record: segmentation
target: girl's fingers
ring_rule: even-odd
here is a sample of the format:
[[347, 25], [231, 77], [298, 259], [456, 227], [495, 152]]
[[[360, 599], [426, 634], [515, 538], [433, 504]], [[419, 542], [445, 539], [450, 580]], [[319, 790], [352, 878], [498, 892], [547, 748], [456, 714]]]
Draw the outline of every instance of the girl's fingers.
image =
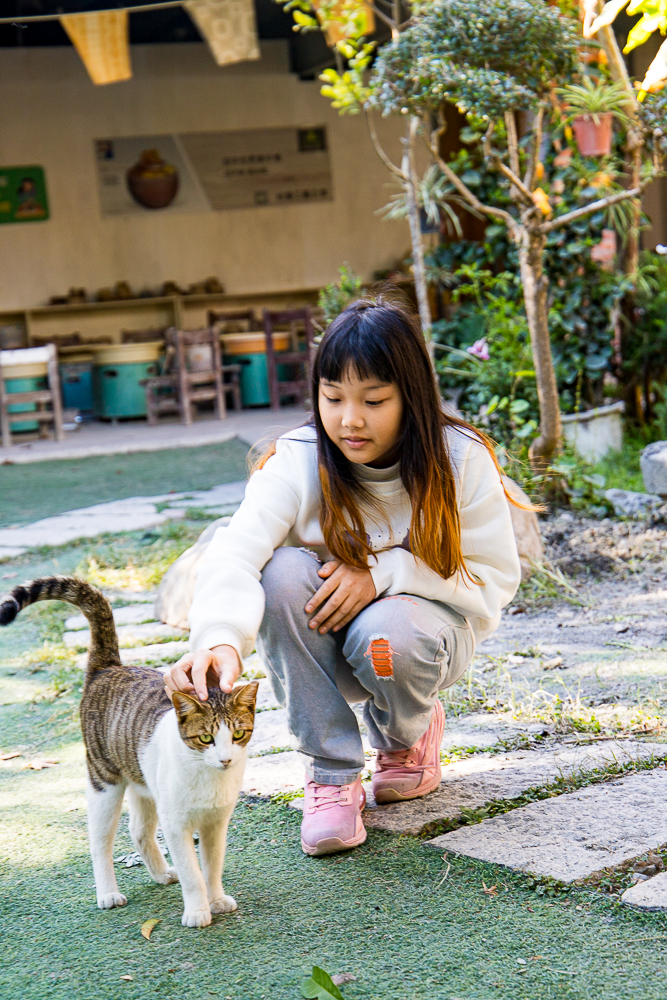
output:
[[334, 593], [339, 586], [339, 581], [330, 578], [321, 585], [313, 596], [309, 601], [305, 608], [306, 613], [314, 611], [328, 598], [330, 594]]
[[326, 578], [330, 576], [341, 564], [340, 560], [330, 560], [322, 566], [318, 572], [318, 575], [322, 578]]
[[340, 586], [312, 619], [309, 624], [311, 628], [319, 628], [323, 623], [327, 621], [336, 610], [346, 599], [348, 595], [341, 592]]
[[362, 610], [365, 605], [358, 606], [356, 603], [345, 615], [342, 619], [337, 622], [333, 629], [333, 631], [337, 632], [355, 618], [358, 613]]
[[340, 605], [336, 611], [325, 621], [324, 625], [320, 630], [321, 633], [331, 630], [335, 631], [338, 624], [351, 615], [357, 604], [356, 598], [350, 597]]
[[213, 656], [210, 650], [198, 650], [194, 655], [192, 671], [192, 681], [197, 695], [202, 702], [208, 700], [207, 674], [210, 668], [219, 677], [219, 672], [213, 658]]
[[190, 679], [189, 674], [192, 664], [191, 665], [191, 655], [184, 661], [180, 661], [176, 664], [165, 674], [164, 679], [165, 686], [170, 697], [177, 690], [189, 694], [194, 693], [195, 689]]

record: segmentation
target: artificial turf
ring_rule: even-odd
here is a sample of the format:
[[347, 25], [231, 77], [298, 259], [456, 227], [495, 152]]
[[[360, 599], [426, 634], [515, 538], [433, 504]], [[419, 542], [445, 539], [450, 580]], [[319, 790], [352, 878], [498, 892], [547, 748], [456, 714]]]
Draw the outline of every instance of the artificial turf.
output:
[[246, 443], [237, 438], [213, 445], [120, 455], [106, 455], [77, 459], [18, 464], [0, 464], [0, 526], [26, 522], [99, 503], [135, 496], [147, 496], [209, 488], [215, 485], [244, 479], [247, 475], [246, 458], [248, 447]]
[[[15, 657], [57, 629], [58, 611], [41, 604], [25, 612], [13, 627], [0, 632], [0, 752], [24, 748], [24, 757], [0, 765], [0, 925], [1, 929], [0, 996], [3, 1000], [150, 1000], [206, 1000], [295, 1000], [313, 965], [357, 977], [340, 988], [346, 1000], [621, 1000], [663, 1000], [667, 994], [667, 970], [663, 956], [667, 917], [629, 911], [586, 889], [555, 898], [537, 895], [524, 876], [499, 867], [436, 852], [416, 839], [370, 831], [367, 843], [350, 854], [318, 859], [305, 858], [299, 846], [299, 815], [286, 806], [242, 799], [232, 820], [224, 886], [240, 903], [236, 914], [216, 917], [211, 928], [191, 930], [181, 927], [181, 889], [154, 885], [145, 868], [118, 868], [120, 886], [130, 900], [126, 909], [97, 911], [86, 840], [83, 753], [75, 715], [80, 674], [52, 665], [32, 673]], [[40, 772], [20, 768], [36, 752], [60, 762]], [[116, 845], [117, 856], [131, 849], [124, 818]], [[148, 942], [139, 934], [142, 923], [152, 917], [160, 920]]]

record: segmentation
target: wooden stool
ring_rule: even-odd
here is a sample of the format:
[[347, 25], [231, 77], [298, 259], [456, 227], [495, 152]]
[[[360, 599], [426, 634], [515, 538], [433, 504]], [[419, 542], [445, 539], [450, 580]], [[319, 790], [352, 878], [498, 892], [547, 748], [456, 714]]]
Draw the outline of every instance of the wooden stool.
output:
[[[12, 445], [11, 424], [29, 420], [39, 422], [39, 438], [47, 438], [48, 434], [45, 424], [53, 424], [55, 440], [64, 441], [62, 404], [56, 344], [50, 343], [40, 347], [4, 351], [0, 351], [0, 422], [2, 446], [7, 447]], [[46, 372], [49, 386], [45, 389], [13, 393], [7, 393], [4, 380], [22, 376], [12, 374], [12, 368], [20, 370], [23, 366], [46, 363]], [[11, 414], [8, 407], [25, 403], [35, 403], [37, 410]]]
[[[277, 311], [263, 310], [263, 324], [266, 342], [267, 369], [271, 409], [279, 410], [281, 397], [285, 396], [295, 398], [304, 406], [310, 395], [310, 376], [312, 355], [315, 349], [313, 328], [310, 308]], [[273, 335], [277, 328], [289, 328], [292, 350], [275, 355]], [[277, 365], [300, 366], [301, 376], [285, 381], [278, 380]]]

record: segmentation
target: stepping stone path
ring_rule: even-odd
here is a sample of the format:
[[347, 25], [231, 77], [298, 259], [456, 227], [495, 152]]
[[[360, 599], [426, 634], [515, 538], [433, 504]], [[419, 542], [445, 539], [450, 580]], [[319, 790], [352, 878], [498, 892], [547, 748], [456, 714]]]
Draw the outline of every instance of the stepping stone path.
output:
[[93, 537], [103, 533], [118, 533], [144, 529], [158, 525], [170, 519], [182, 518], [189, 507], [210, 511], [212, 516], [231, 513], [240, 503], [244, 496], [245, 482], [239, 481], [214, 487], [209, 490], [167, 494], [149, 497], [134, 497], [70, 511], [23, 526], [0, 529], [0, 560], [23, 554], [28, 549], [43, 546], [59, 546], [81, 538]]
[[[667, 815], [664, 804], [667, 793], [667, 770], [662, 768], [633, 774], [613, 782], [590, 786], [556, 798], [533, 803], [475, 825], [462, 828], [431, 840], [430, 845], [440, 850], [451, 851], [539, 875], [547, 875], [566, 883], [587, 877], [606, 868], [616, 866], [667, 842]], [[650, 886], [650, 878], [642, 887]]]
[[646, 881], [641, 881], [625, 891], [621, 897], [622, 902], [646, 910], [662, 910], [667, 909], [667, 872], [662, 872], [650, 878]]

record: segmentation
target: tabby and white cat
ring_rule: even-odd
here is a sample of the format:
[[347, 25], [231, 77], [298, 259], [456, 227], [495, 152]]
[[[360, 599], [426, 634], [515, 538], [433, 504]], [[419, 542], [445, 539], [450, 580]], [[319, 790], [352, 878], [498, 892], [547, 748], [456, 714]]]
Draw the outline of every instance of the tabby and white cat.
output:
[[[246, 756], [246, 747], [253, 730], [257, 681], [235, 688], [230, 695], [212, 687], [206, 703], [178, 691], [169, 702], [160, 673], [152, 668], [121, 665], [111, 606], [97, 589], [76, 578], [53, 576], [18, 586], [0, 602], [0, 625], [8, 625], [24, 607], [41, 600], [63, 600], [80, 608], [90, 622], [91, 642], [80, 711], [88, 774], [87, 793], [89, 838], [99, 909], [126, 906], [127, 898], [119, 892], [113, 862], [113, 844], [121, 812], [124, 793], [128, 792], [131, 838], [155, 882], [166, 885], [180, 880], [184, 901], [183, 926], [201, 927], [211, 923], [211, 914], [233, 911], [238, 904], [221, 887], [228, 825], [240, 791]], [[159, 819], [175, 868], [168, 868], [155, 837]], [[203, 874], [199, 866], [193, 842], [193, 832], [198, 831]]]

